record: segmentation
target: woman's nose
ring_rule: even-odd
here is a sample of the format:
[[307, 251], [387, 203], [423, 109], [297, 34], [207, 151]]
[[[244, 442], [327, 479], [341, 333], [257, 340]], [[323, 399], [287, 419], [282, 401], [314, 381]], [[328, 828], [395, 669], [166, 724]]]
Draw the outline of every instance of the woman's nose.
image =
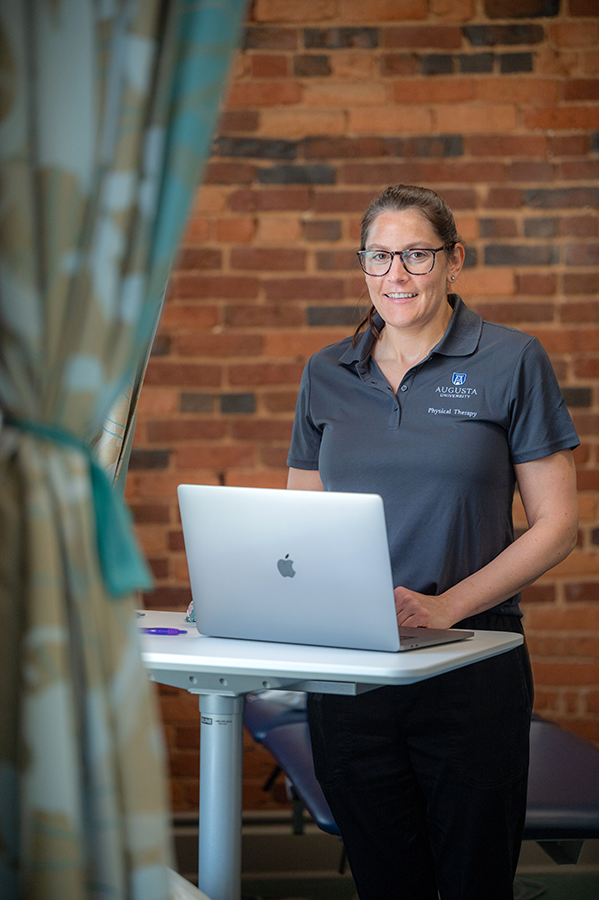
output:
[[400, 255], [393, 255], [391, 267], [388, 274], [392, 277], [397, 279], [399, 278], [403, 279], [407, 274], [402, 262]]

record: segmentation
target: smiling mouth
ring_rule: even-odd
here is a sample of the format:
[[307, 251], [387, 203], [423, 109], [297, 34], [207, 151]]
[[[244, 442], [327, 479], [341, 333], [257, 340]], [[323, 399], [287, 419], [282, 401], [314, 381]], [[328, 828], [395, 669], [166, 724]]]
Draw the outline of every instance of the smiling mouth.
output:
[[401, 299], [408, 299], [416, 297], [417, 295], [416, 293], [406, 292], [389, 292], [385, 295], [389, 298], [394, 300]]

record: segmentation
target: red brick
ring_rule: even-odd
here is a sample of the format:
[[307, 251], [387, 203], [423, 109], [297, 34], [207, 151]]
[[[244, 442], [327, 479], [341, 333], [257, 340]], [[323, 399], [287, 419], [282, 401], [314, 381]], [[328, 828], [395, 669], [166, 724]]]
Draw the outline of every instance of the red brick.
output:
[[585, 156], [588, 152], [588, 140], [586, 134], [575, 134], [571, 135], [553, 135], [548, 137], [548, 142], [549, 150], [552, 156]]
[[[368, 204], [379, 191], [374, 190], [368, 191], [321, 191], [315, 195], [313, 208], [315, 212], [321, 213], [338, 212], [358, 212], [362, 215]], [[385, 180], [384, 184], [389, 183]]]
[[252, 219], [242, 218], [224, 218], [216, 220], [216, 239], [225, 243], [248, 243], [254, 238], [256, 225]]
[[[596, 435], [599, 431], [599, 414], [590, 413], [571, 410], [572, 419], [576, 430], [580, 437]], [[583, 379], [586, 378], [599, 377], [599, 358], [596, 358], [588, 360], [581, 364], [575, 364], [573, 367], [575, 377]]]
[[233, 486], [248, 487], [276, 488], [283, 489], [286, 487], [288, 470], [286, 469], [279, 471], [272, 470], [266, 471], [251, 471], [247, 469], [241, 470], [231, 469], [226, 473], [225, 484]]
[[599, 657], [599, 633], [582, 635], [563, 634], [563, 635], [528, 633], [528, 639], [529, 649], [531, 654], [537, 657], [566, 657], [574, 658], [575, 663], [579, 664], [583, 658]]
[[256, 277], [224, 275], [217, 276], [180, 274], [175, 277], [174, 288], [175, 296], [184, 299], [194, 298], [253, 299], [258, 295], [259, 281]]
[[209, 269], [220, 269], [222, 266], [222, 251], [218, 249], [210, 248], [187, 247], [183, 246], [175, 263], [175, 269], [194, 269], [198, 270]]
[[402, 21], [423, 19], [427, 18], [427, 0], [369, 0], [366, 5], [363, 0], [339, 0], [337, 15], [341, 21], [351, 23], [355, 22]]
[[184, 552], [185, 548], [183, 534], [181, 529], [174, 531], [169, 531], [168, 542], [169, 550], [174, 553], [180, 552]]
[[569, 584], [565, 586], [566, 599], [570, 602], [582, 602], [599, 603], [599, 583], [583, 583], [577, 584]]
[[247, 466], [252, 467], [255, 463], [255, 450], [252, 444], [236, 444], [234, 445], [199, 446], [176, 448], [174, 453], [178, 469], [209, 469], [220, 471], [235, 466]]
[[483, 237], [513, 237], [518, 235], [518, 228], [516, 219], [512, 217], [502, 217], [498, 218], [485, 218], [480, 221], [480, 235]]
[[218, 134], [224, 135], [242, 132], [255, 132], [259, 126], [259, 115], [257, 111], [251, 110], [225, 110], [221, 115], [218, 126]]
[[421, 174], [422, 170], [420, 162], [411, 162], [407, 163], [395, 162], [365, 163], [354, 162], [341, 165], [338, 171], [340, 183], [349, 184], [368, 184], [418, 183], [423, 180]]
[[583, 444], [581, 443], [578, 447], [574, 449], [573, 454], [574, 460], [577, 467], [578, 467], [589, 462], [591, 454], [591, 449], [589, 444]]
[[182, 239], [182, 245], [191, 245], [204, 243], [209, 239], [210, 233], [210, 223], [208, 219], [203, 217], [195, 216], [187, 223]]
[[381, 46], [385, 48], [408, 48], [412, 50], [419, 48], [459, 49], [462, 43], [462, 35], [460, 27], [452, 26], [425, 25], [421, 26], [391, 27], [383, 29], [381, 36]]
[[516, 275], [516, 293], [530, 295], [552, 295], [556, 293], [557, 289], [557, 276], [552, 273], [543, 274], [535, 273], [520, 273]]
[[[440, 132], [453, 133], [463, 130], [460, 123], [453, 130], [447, 123], [435, 122], [433, 108], [428, 106], [390, 104], [386, 105], [350, 107], [347, 111], [347, 127], [349, 131], [359, 135], [381, 134], [387, 136], [394, 137], [398, 134], [414, 134], [421, 135], [434, 134], [437, 128]], [[441, 119], [441, 112], [437, 112], [438, 118]]]
[[[493, 157], [497, 156], [506, 157], [525, 157], [529, 159], [545, 158], [547, 150], [547, 137], [543, 135], [533, 134], [522, 136], [513, 134], [499, 135], [471, 135], [465, 136], [464, 141], [465, 152], [476, 156]], [[494, 84], [498, 79], [493, 79]]]
[[386, 83], [380, 80], [369, 80], [361, 79], [357, 80], [324, 78], [306, 81], [303, 88], [302, 102], [308, 106], [329, 108], [378, 107], [385, 105], [388, 101], [388, 88]]
[[250, 59], [251, 76], [255, 77], [278, 78], [287, 76], [289, 73], [288, 58], [280, 54], [253, 54]]
[[549, 711], [556, 711], [559, 707], [559, 699], [560, 695], [558, 690], [552, 690], [535, 684], [535, 695], [534, 710], [538, 713], [546, 713]]
[[524, 110], [524, 124], [526, 128], [535, 129], [565, 129], [591, 129], [599, 127], [599, 109], [592, 107], [550, 107]]
[[562, 663], [545, 663], [533, 659], [533, 672], [535, 680], [544, 684], [559, 685], [596, 685], [599, 681], [599, 664], [566, 662]]
[[599, 470], [590, 470], [580, 469], [577, 473], [577, 485], [579, 491], [592, 491], [599, 492]]
[[506, 75], [500, 78], [478, 79], [476, 86], [475, 100], [494, 103], [513, 102], [534, 106], [545, 105], [558, 101], [559, 84], [556, 79], [525, 78]]
[[568, 8], [568, 12], [571, 17], [575, 17], [579, 16], [584, 17], [593, 17], [597, 15], [597, 10], [595, 0], [569, 0]]
[[238, 162], [233, 163], [216, 161], [211, 161], [206, 165], [203, 175], [203, 184], [250, 184], [254, 181], [256, 174], [256, 167], [250, 164]]
[[260, 461], [266, 466], [274, 468], [284, 469], [286, 475], [287, 473], [287, 459], [289, 447], [287, 443], [279, 448], [273, 445], [268, 445], [262, 448], [260, 452]]
[[593, 330], [582, 328], [561, 328], [557, 330], [547, 330], [535, 329], [535, 333], [548, 352], [574, 352], [579, 351], [586, 352], [599, 350], [599, 329]]
[[145, 375], [145, 384], [167, 384], [183, 386], [204, 387], [220, 387], [222, 375], [220, 366], [210, 365], [201, 365], [193, 363], [176, 363], [168, 362], [158, 359], [151, 359]]
[[565, 216], [560, 217], [559, 224], [560, 234], [567, 236], [599, 236], [599, 217], [596, 215], [588, 215], [586, 216], [575, 216], [571, 217]]
[[487, 194], [487, 198], [485, 204], [486, 208], [509, 208], [513, 209], [522, 207], [522, 190], [514, 188], [490, 188]]
[[341, 279], [322, 278], [271, 279], [264, 282], [264, 287], [266, 299], [271, 301], [292, 300], [339, 300], [345, 297], [344, 283]]
[[134, 521], [139, 524], [146, 523], [166, 523], [170, 522], [170, 509], [169, 505], [162, 503], [140, 503], [130, 505], [131, 512], [133, 513]]
[[474, 209], [478, 206], [477, 193], [474, 189], [467, 188], [461, 189], [456, 189], [441, 187], [437, 188], [439, 193], [454, 212], [458, 210], [469, 209]]
[[229, 373], [230, 385], [241, 385], [253, 386], [268, 385], [299, 385], [303, 368], [303, 364], [273, 364], [266, 363], [258, 365], [243, 365], [231, 366]]
[[541, 603], [546, 604], [555, 602], [555, 586], [548, 584], [541, 584], [537, 583], [522, 590], [522, 601], [524, 608], [525, 620], [526, 622], [526, 605], [530, 603]]
[[317, 21], [334, 17], [336, 12], [336, 0], [294, 0], [290, 4], [289, 0], [257, 0], [253, 5], [252, 14], [254, 21], [263, 21], [268, 23], [277, 22]]
[[283, 413], [287, 412], [292, 413], [295, 411], [297, 396], [296, 391], [279, 391], [273, 392], [265, 393], [262, 398], [266, 410], [275, 413]]
[[592, 301], [588, 302], [574, 302], [564, 304], [560, 306], [560, 317], [563, 322], [572, 323], [582, 323], [589, 322], [595, 324], [599, 323], [599, 301]]
[[143, 595], [143, 606], [147, 609], [154, 609], [170, 611], [185, 611], [191, 600], [191, 590], [187, 587], [158, 586], [150, 593], [145, 591]]
[[168, 578], [170, 569], [169, 566], [169, 561], [167, 557], [159, 558], [147, 557], [147, 562], [153, 577], [156, 579], [163, 579]]
[[581, 242], [580, 241], [573, 244], [566, 245], [566, 265], [586, 266], [591, 265], [596, 267], [599, 262], [599, 243]]
[[599, 100], [599, 79], [587, 78], [583, 79], [577, 78], [573, 78], [563, 81], [563, 97], [566, 101], [571, 100], [587, 100], [592, 101]]
[[595, 294], [599, 292], [599, 273], [591, 272], [583, 273], [569, 273], [564, 275], [564, 292], [567, 294]]
[[592, 160], [588, 159], [584, 160], [562, 162], [558, 166], [558, 178], [566, 180], [572, 179], [579, 180], [597, 180], [599, 177], [599, 160]]
[[258, 306], [229, 306], [225, 308], [225, 321], [228, 326], [241, 328], [248, 327], [257, 327], [264, 328], [300, 326], [304, 324], [304, 313], [299, 307], [288, 304], [280, 305], [266, 304]]
[[311, 200], [311, 193], [308, 187], [289, 187], [284, 190], [280, 189], [264, 189], [260, 190], [240, 189], [232, 193], [229, 198], [229, 207], [232, 211], [241, 212], [251, 212], [285, 210], [306, 210], [310, 208]]
[[217, 306], [200, 305], [177, 303], [170, 301], [165, 305], [162, 315], [160, 329], [176, 329], [182, 327], [192, 329], [205, 329], [214, 327], [219, 322], [219, 312]]
[[549, 322], [553, 320], [554, 309], [552, 304], [546, 303], [529, 303], [523, 302], [515, 303], [477, 303], [477, 312], [486, 319], [490, 321], [509, 325], [514, 323], [531, 322]]
[[553, 167], [551, 163], [540, 162], [536, 161], [522, 161], [518, 160], [507, 165], [506, 176], [508, 181], [543, 182], [551, 182], [553, 178]]
[[149, 443], [171, 443], [180, 441], [219, 440], [225, 436], [227, 431], [227, 423], [222, 420], [211, 420], [196, 418], [192, 419], [166, 420], [150, 421], [147, 426], [147, 438]]
[[271, 441], [281, 441], [285, 442], [287, 452], [289, 442], [291, 437], [292, 421], [287, 421], [268, 419], [260, 419], [254, 418], [250, 419], [238, 418], [232, 424], [232, 435], [235, 440], [240, 440], [260, 442]]
[[295, 104], [301, 103], [302, 95], [302, 88], [298, 82], [289, 80], [273, 80], [257, 82], [240, 82], [232, 84], [226, 98], [226, 105], [228, 109], [254, 107], [262, 107]]
[[199, 357], [208, 356], [212, 357], [251, 356], [261, 355], [264, 338], [260, 335], [207, 334], [192, 333], [178, 336], [175, 342], [176, 352], [183, 356], [190, 356]]
[[234, 248], [231, 253], [231, 264], [234, 269], [242, 269], [266, 271], [276, 271], [289, 270], [304, 271], [306, 263], [306, 251], [298, 249], [269, 247], [270, 248]]
[[306, 158], [322, 159], [375, 157], [387, 155], [386, 150], [387, 145], [384, 139], [380, 137], [367, 137], [357, 138], [320, 136], [306, 138], [303, 143], [303, 148]]
[[[188, 725], [175, 727], [174, 743], [176, 747], [183, 750], [192, 748], [196, 750], [196, 754], [199, 750], [200, 738], [200, 723], [196, 720], [196, 724], [192, 723]], [[197, 713], [194, 712], [194, 718], [197, 720]]]
[[380, 61], [380, 72], [382, 76], [406, 76], [418, 74], [419, 64], [416, 54], [408, 53], [389, 53], [381, 56]]
[[487, 103], [480, 104], [458, 103], [432, 107], [436, 117], [436, 125], [441, 133], [459, 133], [468, 134], [491, 133], [496, 132], [501, 134], [512, 131], [517, 127], [519, 116], [519, 108], [515, 105], [506, 103], [502, 104]]
[[469, 78], [447, 78], [439, 77], [432, 80], [430, 78], [412, 79], [403, 78], [394, 84], [394, 99], [399, 104], [453, 103], [467, 101], [474, 98], [475, 88], [475, 82]]
[[559, 22], [553, 23], [549, 26], [550, 38], [559, 46], [578, 48], [595, 45], [599, 42], [599, 24], [595, 21], [587, 23], [580, 23]]
[[599, 50], [592, 50], [594, 49], [585, 51], [580, 54], [580, 70], [581, 74], [590, 75], [595, 75], [599, 74]]
[[340, 270], [345, 272], [354, 269], [359, 273], [360, 272], [358, 260], [354, 250], [336, 250], [334, 251], [319, 251], [316, 255], [316, 263], [319, 271], [333, 271]]
[[265, 353], [273, 357], [286, 357], [306, 359], [314, 353], [326, 346], [335, 342], [346, 336], [348, 329], [326, 330], [320, 328], [316, 330], [272, 333], [266, 336]]
[[423, 161], [421, 165], [424, 178], [427, 183], [433, 182], [439, 184], [458, 181], [463, 183], [480, 182], [484, 183], [505, 181], [505, 172], [503, 164], [496, 162], [472, 162], [468, 163], [448, 161], [444, 162], [431, 162]]

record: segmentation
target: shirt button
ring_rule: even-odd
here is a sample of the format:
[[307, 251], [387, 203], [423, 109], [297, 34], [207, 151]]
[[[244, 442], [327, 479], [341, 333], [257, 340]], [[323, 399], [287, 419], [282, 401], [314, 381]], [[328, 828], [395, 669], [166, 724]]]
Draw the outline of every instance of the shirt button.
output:
[[402, 384], [399, 391], [404, 392], [408, 390], [408, 385], [406, 384]]

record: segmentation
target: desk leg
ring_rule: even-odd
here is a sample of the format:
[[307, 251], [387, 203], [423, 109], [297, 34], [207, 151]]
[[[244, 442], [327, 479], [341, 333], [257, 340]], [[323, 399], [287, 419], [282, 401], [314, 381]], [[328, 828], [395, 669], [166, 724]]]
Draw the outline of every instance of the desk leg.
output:
[[244, 697], [230, 697], [204, 693], [199, 700], [201, 720], [199, 826], [198, 887], [212, 900], [240, 900], [241, 892], [242, 760], [242, 718]]

